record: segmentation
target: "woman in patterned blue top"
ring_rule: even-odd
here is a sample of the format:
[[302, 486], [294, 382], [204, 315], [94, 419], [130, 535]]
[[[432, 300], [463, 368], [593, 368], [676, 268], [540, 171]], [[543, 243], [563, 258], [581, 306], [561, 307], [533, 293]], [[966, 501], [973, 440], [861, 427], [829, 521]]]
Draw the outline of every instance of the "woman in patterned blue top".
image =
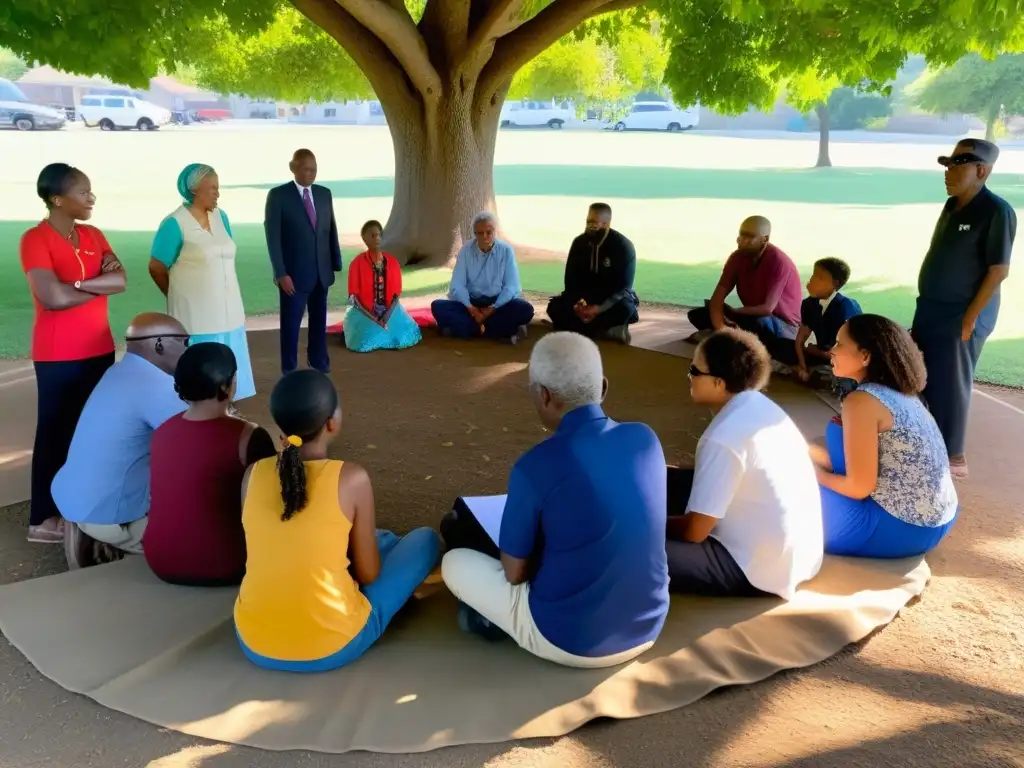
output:
[[945, 444], [936, 423], [919, 396], [927, 380], [923, 357], [907, 331], [882, 316], [866, 314], [849, 319], [839, 332], [836, 345], [830, 350], [834, 375], [855, 380], [859, 387], [844, 399], [841, 419], [834, 419], [826, 429], [826, 448], [811, 448], [821, 486], [825, 547], [829, 554], [883, 558], [900, 558], [923, 554], [934, 548], [954, 524], [959, 504], [950, 471]]

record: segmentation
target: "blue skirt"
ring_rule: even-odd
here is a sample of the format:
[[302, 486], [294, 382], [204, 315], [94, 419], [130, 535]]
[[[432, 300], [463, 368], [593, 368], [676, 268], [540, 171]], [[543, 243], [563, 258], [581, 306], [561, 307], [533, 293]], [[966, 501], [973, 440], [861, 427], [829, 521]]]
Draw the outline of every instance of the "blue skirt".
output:
[[216, 342], [228, 346], [234, 353], [237, 365], [237, 373], [235, 401], [240, 400], [254, 396], [256, 393], [245, 328], [243, 326], [230, 332], [206, 334], [192, 334], [191, 339], [192, 344]]
[[421, 340], [421, 330], [405, 309], [399, 304], [393, 311], [385, 328], [369, 319], [362, 311], [352, 306], [347, 309], [343, 319], [344, 336], [346, 346], [349, 350], [357, 352], [368, 352], [384, 349], [401, 349], [413, 346]]
[[[950, 521], [935, 527], [915, 525], [889, 514], [874, 498], [853, 499], [822, 486], [820, 490], [823, 516], [824, 548], [826, 553], [843, 556], [897, 559], [925, 554], [937, 546], [954, 524], [959, 511]], [[842, 427], [830, 421], [826, 429], [827, 446], [834, 473], [844, 475], [846, 470]]]

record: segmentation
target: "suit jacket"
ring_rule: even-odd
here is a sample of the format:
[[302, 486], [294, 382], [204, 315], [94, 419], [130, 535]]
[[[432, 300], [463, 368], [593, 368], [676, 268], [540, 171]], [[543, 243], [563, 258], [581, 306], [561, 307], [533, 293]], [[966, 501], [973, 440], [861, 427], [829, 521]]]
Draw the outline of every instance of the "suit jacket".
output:
[[286, 275], [292, 278], [296, 291], [311, 292], [318, 281], [327, 288], [335, 282], [335, 273], [342, 270], [341, 252], [331, 192], [325, 187], [314, 184], [310, 189], [317, 216], [316, 229], [312, 226], [297, 185], [292, 181], [270, 190], [267, 197], [264, 222], [267, 245], [276, 280]]

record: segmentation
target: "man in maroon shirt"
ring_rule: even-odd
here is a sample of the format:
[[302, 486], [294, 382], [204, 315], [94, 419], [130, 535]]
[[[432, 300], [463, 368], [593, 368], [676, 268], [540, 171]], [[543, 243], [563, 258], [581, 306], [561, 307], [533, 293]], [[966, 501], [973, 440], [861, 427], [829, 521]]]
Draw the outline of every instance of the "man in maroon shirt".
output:
[[[766, 343], [775, 338], [794, 339], [799, 328], [802, 287], [798, 270], [790, 258], [780, 249], [769, 242], [771, 225], [765, 217], [753, 216], [742, 222], [737, 240], [737, 249], [729, 256], [712, 297], [700, 308], [695, 308], [688, 313], [688, 320], [698, 331], [687, 341], [693, 341], [700, 332], [725, 327], [737, 327], [754, 333]], [[724, 302], [735, 288], [742, 306], [734, 308]]]

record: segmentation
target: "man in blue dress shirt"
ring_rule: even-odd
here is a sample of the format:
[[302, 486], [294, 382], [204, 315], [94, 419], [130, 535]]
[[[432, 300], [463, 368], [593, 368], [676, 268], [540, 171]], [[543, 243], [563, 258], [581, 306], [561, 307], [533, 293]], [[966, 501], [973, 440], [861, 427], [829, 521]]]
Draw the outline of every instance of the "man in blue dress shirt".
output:
[[496, 237], [496, 220], [492, 213], [484, 212], [473, 218], [474, 240], [464, 245], [458, 255], [450, 283], [448, 298], [436, 300], [431, 304], [431, 310], [442, 335], [467, 339], [482, 336], [510, 341], [514, 345], [527, 336], [527, 327], [534, 315], [534, 307], [521, 297], [521, 286], [513, 247]]

